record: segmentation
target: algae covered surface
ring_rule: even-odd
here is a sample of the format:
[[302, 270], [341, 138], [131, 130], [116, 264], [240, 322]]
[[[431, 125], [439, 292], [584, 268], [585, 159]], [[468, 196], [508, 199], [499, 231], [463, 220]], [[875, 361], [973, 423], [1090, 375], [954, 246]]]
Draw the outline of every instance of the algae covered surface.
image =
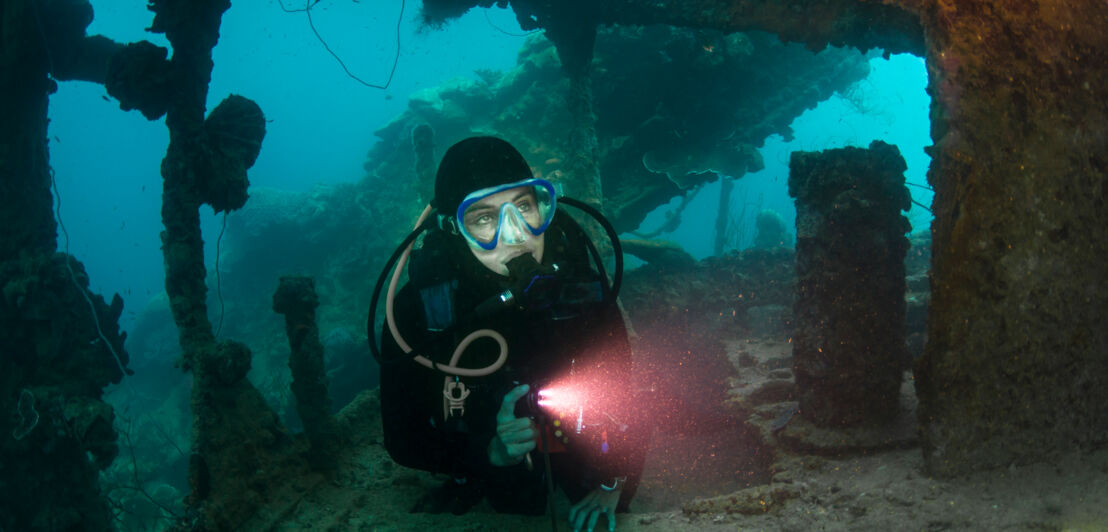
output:
[[[1051, 463], [1018, 466], [951, 479], [938, 479], [927, 475], [918, 447], [834, 456], [781, 452], [772, 466], [771, 482], [743, 489], [703, 470], [693, 472], [699, 477], [681, 477], [656, 467], [665, 459], [666, 434], [655, 433], [654, 449], [648, 458], [646, 475], [630, 513], [618, 515], [618, 530], [796, 530], [1099, 530], [1108, 525], [1103, 509], [1108, 502], [1108, 453], [1064, 456]], [[545, 530], [551, 528], [548, 516], [527, 517], [497, 514], [483, 502], [463, 516], [412, 514], [406, 510], [426, 491], [445, 479], [393, 465], [378, 442], [371, 439], [343, 458], [338, 477], [303, 490], [275, 530], [301, 530], [308, 526], [318, 530]], [[780, 356], [782, 343], [759, 342], [752, 345], [743, 343], [758, 358]], [[570, 530], [565, 519], [569, 503], [561, 498], [559, 530]], [[727, 458], [708, 464], [708, 468], [732, 465]], [[375, 401], [369, 393], [357, 401]], [[707, 445], [688, 446], [689, 453]], [[731, 453], [742, 454], [743, 450], [732, 448]]]
[[[1105, 267], [1108, 188], [1108, 4], [1100, 2], [953, 0], [737, 0], [550, 2], [539, 0], [423, 0], [420, 31], [448, 31], [452, 20], [474, 9], [509, 8], [520, 31], [528, 31], [512, 67], [426, 83], [383, 126], [353, 131], [363, 163], [346, 180], [293, 191], [254, 185], [253, 165], [266, 153], [267, 135], [289, 110], [238, 93], [209, 95], [228, 0], [152, 0], [145, 29], [162, 44], [120, 42], [87, 32], [95, 13], [88, 1], [9, 0], [0, 7], [0, 288], [0, 528], [16, 530], [542, 530], [550, 517], [500, 515], [483, 502], [463, 516], [408, 513], [419, 497], [446, 480], [395, 465], [382, 447], [377, 367], [364, 348], [374, 276], [430, 197], [437, 155], [459, 139], [484, 133], [505, 137], [520, 149], [536, 173], [600, 208], [620, 233], [630, 233], [670, 200], [681, 198], [662, 229], [626, 245], [641, 264], [627, 273], [622, 298], [652, 437], [641, 487], [619, 530], [1108, 530], [1108, 271]], [[121, 113], [138, 110], [168, 138], [147, 173], [159, 175], [157, 238], [165, 291], [146, 304], [125, 294], [134, 322], [123, 332], [124, 296], [105, 297], [70, 245], [51, 159], [50, 98], [69, 81], [90, 82]], [[794, 195], [820, 206], [800, 208], [795, 222], [744, 198], [738, 210], [759, 209], [756, 246], [743, 250], [743, 215], [730, 214], [733, 183], [763, 169], [766, 141], [792, 138], [794, 119], [832, 96], [856, 90], [875, 55], [915, 53], [925, 62], [930, 105], [932, 225], [912, 233], [898, 212], [908, 209], [900, 163], [887, 165], [894, 188], [870, 196], [856, 183], [834, 193], [819, 189], [820, 177], [865, 178], [829, 150], [798, 158], [822, 161]], [[713, 256], [695, 258], [667, 237], [694, 195], [719, 183], [721, 202], [713, 218], [687, 211], [717, 243]], [[295, 13], [320, 40], [327, 3], [313, 2]], [[202, 228], [207, 212], [226, 213], [217, 238]], [[565, 529], [568, 501], [559, 496], [556, 520]], [[76, 222], [109, 235], [96, 216]], [[112, 181], [108, 171], [79, 178]]]

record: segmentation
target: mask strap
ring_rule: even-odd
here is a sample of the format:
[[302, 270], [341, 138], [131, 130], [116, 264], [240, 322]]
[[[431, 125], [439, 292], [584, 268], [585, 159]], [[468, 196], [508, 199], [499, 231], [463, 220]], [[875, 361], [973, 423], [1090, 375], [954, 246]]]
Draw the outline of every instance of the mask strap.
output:
[[439, 228], [452, 235], [458, 235], [459, 231], [455, 217], [438, 214], [438, 224]]

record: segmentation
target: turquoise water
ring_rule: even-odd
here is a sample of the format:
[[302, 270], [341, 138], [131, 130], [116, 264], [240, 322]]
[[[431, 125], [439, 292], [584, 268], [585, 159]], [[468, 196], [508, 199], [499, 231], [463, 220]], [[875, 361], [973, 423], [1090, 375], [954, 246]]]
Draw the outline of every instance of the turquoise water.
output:
[[[363, 178], [365, 154], [375, 140], [373, 133], [406, 108], [408, 95], [454, 77], [475, 78], [474, 69], [509, 69], [524, 38], [513, 15], [505, 9], [476, 10], [450, 24], [445, 32], [421, 29], [415, 0], [408, 2], [400, 29], [401, 49], [394, 76], [388, 90], [368, 88], [351, 79], [315, 38], [303, 13], [284, 13], [276, 1], [237, 2], [223, 17], [220, 42], [213, 52], [214, 66], [207, 107], [211, 109], [232, 92], [252, 99], [260, 105], [269, 121], [262, 151], [249, 176], [252, 185], [303, 191], [318, 183], [353, 182]], [[137, 112], [122, 112], [100, 84], [64, 81], [50, 101], [50, 148], [71, 252], [84, 263], [91, 277], [91, 290], [104, 294], [121, 293], [127, 304], [121, 320], [125, 329], [147, 300], [164, 289], [164, 271], [159, 239], [161, 179], [159, 167], [169, 141], [163, 120], [148, 121]], [[394, 59], [399, 2], [323, 2], [313, 10], [313, 20], [320, 34], [354, 74], [371, 83], [385, 84]], [[145, 32], [153, 17], [142, 2], [94, 1], [95, 18], [87, 33], [104, 35], [120, 43], [147, 40], [168, 48], [164, 35]], [[202, 210], [207, 261], [212, 262], [220, 225], [207, 207]]]
[[[259, 103], [269, 119], [262, 152], [249, 174], [252, 185], [304, 191], [315, 184], [354, 181], [363, 177], [362, 163], [376, 131], [405, 109], [408, 95], [454, 77], [474, 77], [475, 70], [511, 68], [524, 35], [509, 10], [477, 8], [439, 32], [420, 27], [417, 9], [408, 4], [400, 28], [400, 55], [389, 89], [368, 88], [349, 77], [319, 43], [302, 13], [284, 13], [277, 2], [238, 3], [224, 15], [209, 95], [209, 109], [230, 93], [245, 95]], [[162, 121], [149, 122], [136, 112], [121, 112], [99, 84], [66, 81], [51, 99], [51, 152], [71, 252], [86, 264], [94, 292], [122, 294], [128, 304], [122, 320], [125, 328], [146, 300], [163, 290], [164, 276], [159, 242], [161, 177], [158, 169], [169, 139]], [[908, 164], [907, 180], [924, 185], [929, 158], [922, 149], [930, 143], [925, 71], [922, 58], [902, 55], [871, 60], [871, 76], [857, 83], [845, 96], [837, 94], [794, 120], [792, 142], [772, 135], [761, 149], [766, 168], [740, 179], [732, 196], [734, 213], [748, 203], [746, 226], [751, 229], [758, 207], [779, 211], [791, 229], [795, 215], [786, 191], [789, 152], [867, 145], [876, 138], [898, 145]], [[326, 2], [313, 10], [313, 21], [321, 35], [354, 75], [374, 85], [386, 83], [396, 49], [397, 4]], [[152, 19], [142, 4], [95, 1], [96, 18], [88, 30], [125, 43], [143, 39], [168, 47], [163, 36], [142, 31]], [[712, 234], [719, 182], [707, 185], [690, 204], [681, 227], [664, 238], [678, 241], [697, 259], [712, 255]], [[208, 261], [212, 261], [220, 225], [208, 209], [202, 211]], [[645, 220], [639, 230], [652, 230], [679, 200], [675, 199]], [[925, 229], [931, 220], [928, 212], [918, 206], [908, 213], [914, 229]], [[913, 199], [930, 206], [930, 191], [912, 186]], [[753, 229], [745, 231], [740, 247], [751, 245]]]
[[[732, 197], [732, 214], [737, 215], [746, 203], [743, 237], [738, 245], [741, 250], [752, 245], [754, 234], [754, 219], [759, 209], [771, 209], [781, 214], [790, 232], [795, 233], [795, 209], [787, 191], [789, 155], [794, 151], [816, 151], [849, 146], [866, 147], [875, 139], [897, 145], [908, 166], [905, 176], [908, 183], [927, 186], [926, 174], [930, 160], [923, 147], [931, 145], [929, 113], [930, 98], [925, 91], [927, 80], [923, 59], [903, 53], [886, 59], [878, 57], [870, 60], [870, 74], [842, 94], [837, 94], [797, 117], [791, 125], [795, 137], [788, 142], [779, 135], [771, 135], [760, 149], [765, 166], [763, 170], [751, 173], [736, 181]], [[718, 181], [706, 185], [684, 210], [681, 227], [663, 238], [679, 242], [693, 256], [699, 259], [713, 255], [713, 232], [720, 185]], [[676, 197], [670, 204], [655, 211], [640, 225], [640, 232], [649, 232], [662, 224], [665, 212], [673, 211], [681, 202]], [[923, 207], [914, 205], [907, 215], [914, 231], [930, 229], [931, 213]], [[932, 191], [910, 185], [909, 190], [914, 200], [928, 208], [931, 203]]]
[[[266, 134], [260, 157], [248, 173], [252, 186], [304, 192], [316, 185], [355, 182], [364, 178], [366, 155], [376, 141], [375, 133], [407, 109], [410, 95], [457, 78], [480, 79], [476, 70], [511, 70], [526, 36], [509, 10], [477, 9], [440, 29], [421, 27], [417, 2], [411, 0], [401, 17], [399, 2], [359, 1], [321, 2], [312, 10], [312, 24], [343, 66], [322, 46], [304, 13], [286, 13], [278, 1], [237, 2], [224, 16], [208, 98], [208, 110], [232, 93], [257, 101], [267, 117]], [[119, 293], [126, 300], [120, 328], [130, 330], [145, 306], [164, 292], [164, 265], [160, 246], [162, 181], [159, 168], [169, 140], [163, 120], [149, 121], [136, 112], [121, 112], [101, 84], [62, 82], [50, 101], [50, 147], [63, 223], [68, 234], [58, 242], [86, 265], [93, 291], [107, 295]], [[871, 58], [869, 76], [793, 119], [790, 140], [774, 134], [759, 149], [766, 168], [739, 178], [732, 196], [732, 212], [746, 214], [735, 222], [741, 236], [730, 243], [729, 249], [743, 249], [752, 245], [754, 218], [761, 209], [777, 210], [793, 233], [795, 211], [786, 191], [790, 153], [853, 146], [868, 146], [876, 138], [897, 145], [908, 163], [907, 182], [925, 186], [929, 159], [923, 148], [930, 144], [925, 70], [922, 58], [902, 55]], [[682, 225], [660, 238], [678, 242], [696, 259], [712, 255], [719, 182], [706, 184], [685, 211]], [[163, 36], [144, 32], [153, 17], [140, 2], [98, 1], [90, 34], [102, 34], [118, 42], [145, 40], [168, 47]], [[254, 368], [267, 376], [253, 381], [281, 415], [288, 414], [288, 403], [274, 404], [286, 392], [273, 392], [288, 361], [265, 361], [262, 353], [285, 355], [284, 337], [243, 338], [255, 352]], [[209, 273], [214, 266], [222, 219], [205, 206], [201, 214]], [[138, 388], [152, 387], [154, 396], [188, 378], [175, 369], [152, 375], [139, 366]], [[912, 197], [920, 204], [907, 213], [915, 231], [928, 229], [931, 192], [912, 186]], [[183, 403], [176, 412], [161, 411], [149, 417], [177, 425], [173, 436], [185, 442], [188, 424]], [[639, 230], [652, 231], [679, 201], [675, 199], [648, 215]], [[365, 355], [362, 335], [343, 330], [359, 356]], [[140, 353], [135, 358], [167, 364], [162, 353]], [[162, 472], [143, 474], [164, 479], [183, 472]], [[343, 339], [328, 333], [328, 349]], [[261, 324], [273, 316], [253, 316]], [[411, 220], [395, 220], [406, 227]]]
[[[364, 175], [362, 164], [377, 130], [406, 108], [408, 95], [454, 77], [473, 77], [476, 69], [507, 69], [514, 65], [516, 52], [525, 37], [509, 10], [476, 9], [439, 32], [420, 27], [417, 9], [408, 4], [400, 28], [400, 53], [389, 89], [369, 88], [352, 79], [318, 42], [302, 13], [284, 13], [277, 2], [238, 3], [225, 14], [209, 94], [209, 109], [230, 93], [245, 95], [259, 103], [269, 119], [262, 152], [249, 174], [252, 185], [304, 191], [315, 184], [356, 181]], [[163, 290], [164, 277], [159, 238], [161, 181], [159, 166], [169, 139], [162, 121], [147, 122], [138, 112], [121, 112], [99, 84], [66, 81], [51, 99], [51, 151], [71, 252], [86, 264], [94, 292], [122, 294], [127, 303], [122, 320], [125, 329], [146, 301]], [[876, 138], [898, 145], [908, 164], [907, 181], [923, 185], [929, 158], [922, 149], [930, 143], [925, 71], [922, 58], [903, 55], [871, 59], [871, 74], [842, 95], [837, 94], [794, 120], [791, 142], [772, 135], [761, 149], [766, 168], [739, 179], [732, 197], [734, 213], [747, 204], [741, 248], [751, 245], [753, 221], [759, 207], [779, 211], [791, 229], [795, 213], [786, 192], [788, 154], [793, 151], [867, 145]], [[313, 12], [313, 21], [321, 35], [354, 75], [372, 84], [385, 84], [396, 50], [397, 4], [323, 2]], [[691, 203], [677, 232], [661, 237], [681, 242], [688, 252], [699, 259], [712, 254], [712, 231], [718, 200], [718, 183], [708, 184]], [[96, 18], [88, 30], [124, 42], [144, 39], [168, 47], [163, 36], [142, 31], [152, 19], [142, 5], [95, 1]], [[213, 260], [220, 224], [206, 207], [202, 212], [208, 261]], [[907, 213], [915, 230], [928, 228], [931, 215], [919, 206]], [[660, 224], [662, 214], [680, 202], [676, 199], [646, 218], [639, 230], [648, 231]], [[914, 186], [909, 191], [921, 205], [930, 205], [930, 192]]]
[[[645, 268], [627, 275], [621, 302], [636, 329], [636, 364], [648, 367], [638, 392], [650, 392], [655, 438], [640, 492], [624, 529], [810, 529], [818, 526], [889, 530], [907, 528], [1044, 529], [1061, 520], [1101, 524], [1108, 458], [1102, 452], [1092, 466], [1065, 460], [1024, 469], [1016, 465], [967, 481], [930, 478], [918, 448], [857, 457], [775, 457], [755, 429], [781, 430], [796, 414], [794, 378], [793, 283], [793, 252], [779, 249], [705, 262], [697, 272]], [[422, 103], [435, 102], [433, 90], [457, 78], [488, 81], [487, 71], [511, 70], [527, 38], [509, 9], [477, 9], [439, 29], [420, 26], [420, 1], [334, 0], [235, 0], [223, 19], [207, 103], [209, 111], [231, 93], [257, 101], [267, 118], [264, 146], [249, 175], [254, 206], [286, 207], [314, 187], [366, 180], [366, 160], [380, 130], [406, 111], [412, 96], [423, 91]], [[122, 453], [101, 474], [99, 485], [127, 530], [160, 529], [169, 513], [183, 514], [190, 481], [191, 449], [190, 374], [175, 366], [180, 343], [164, 300], [160, 168], [169, 141], [165, 123], [120, 110], [101, 84], [61, 82], [50, 100], [49, 161], [55, 171], [60, 220], [59, 246], [85, 264], [93, 291], [109, 299], [118, 292], [126, 302], [121, 319], [134, 376], [105, 389]], [[225, 256], [219, 305], [208, 305], [219, 338], [244, 342], [253, 354], [249, 380], [283, 424], [274, 433], [303, 430], [291, 393], [287, 337], [269, 296], [279, 274], [313, 268], [322, 295], [317, 324], [327, 355], [331, 398], [341, 406], [358, 397], [353, 415], [357, 455], [337, 477], [314, 487], [293, 481], [273, 506], [295, 508], [278, 519], [289, 529], [408, 529], [537, 530], [546, 520], [494, 514], [489, 508], [458, 518], [407, 514], [407, 509], [436, 479], [398, 467], [382, 449], [374, 392], [381, 375], [366, 349], [364, 326], [369, 295], [358, 289], [378, 275], [369, 265], [395, 244], [373, 230], [411, 225], [411, 219], [377, 220], [358, 212], [398, 212], [406, 205], [372, 211], [363, 198], [334, 193], [327, 204], [287, 225], [276, 223], [257, 232], [230, 230], [232, 252]], [[726, 251], [752, 247], [755, 217], [761, 209], [776, 211], [794, 235], [795, 209], [786, 189], [791, 154], [883, 142], [896, 145], [907, 162], [906, 177], [914, 203], [906, 214], [916, 235], [930, 229], [932, 193], [927, 186], [930, 100], [924, 59], [907, 54], [882, 58], [879, 51], [868, 54], [869, 75], [791, 119], [790, 136], [770, 135], [758, 148], [765, 168], [737, 178], [731, 200], [733, 237]], [[43, 431], [72, 421], [75, 404], [44, 399], [64, 395], [48, 370], [35, 374], [3, 373], [28, 382], [10, 397], [13, 446], [61, 464], [55, 445], [74, 430]], [[722, 521], [711, 504], [699, 506], [712, 517], [682, 518], [684, 504], [767, 481], [771, 471], [804, 495], [786, 511]], [[713, 255], [720, 182], [706, 183], [683, 212], [683, 224], [657, 238], [673, 241], [698, 260]], [[551, 176], [564, 161], [543, 139], [565, 136], [554, 108], [546, 130], [516, 118], [555, 100], [556, 66], [532, 46], [533, 56], [547, 69], [532, 101], [505, 126], [535, 131], [526, 156]], [[168, 47], [165, 37], [143, 31], [153, 20], [143, 1], [93, 0], [97, 16], [88, 31], [121, 42], [145, 40]], [[929, 306], [928, 255], [909, 254], [907, 344], [915, 357], [923, 350]], [[695, 60], [668, 54], [685, 41], [673, 38], [668, 49], [634, 42], [659, 62], [709, 64], [725, 48], [724, 39], [687, 32]], [[217, 296], [212, 274], [224, 218], [201, 208], [211, 303]], [[410, 190], [386, 179], [366, 181], [373, 201], [406, 201]], [[687, 132], [701, 126], [712, 141], [716, 123], [666, 123], [666, 133], [697, 149]], [[653, 232], [682, 201], [678, 197], [650, 212], [637, 231]], [[53, 349], [45, 340], [33, 347], [4, 349], [12, 360]], [[747, 421], [728, 426], [731, 409], [761, 408]], [[694, 99], [697, 86], [673, 75], [680, 96]], [[637, 117], [620, 135], [636, 135], [654, 118]], [[914, 375], [901, 388], [903, 404], [914, 405]], [[615, 91], [620, 97], [646, 84], [634, 77]], [[767, 497], [753, 490], [753, 513], [765, 511]], [[1089, 518], [1070, 512], [1075, 500], [1092, 508]], [[315, 1], [310, 24], [306, 13], [286, 11]], [[383, 167], [386, 178], [405, 174], [407, 167]], [[450, 115], [439, 113], [435, 127], [449, 130]], [[908, 423], [905, 444], [916, 439], [916, 426]], [[604, 65], [643, 67], [632, 59]], [[0, 479], [16, 490], [18, 474]], [[672, 98], [665, 102], [678, 109], [686, 100]], [[465, 125], [482, 117], [458, 114]], [[624, 160], [637, 165], [639, 151]], [[402, 141], [394, 153], [408, 155]]]

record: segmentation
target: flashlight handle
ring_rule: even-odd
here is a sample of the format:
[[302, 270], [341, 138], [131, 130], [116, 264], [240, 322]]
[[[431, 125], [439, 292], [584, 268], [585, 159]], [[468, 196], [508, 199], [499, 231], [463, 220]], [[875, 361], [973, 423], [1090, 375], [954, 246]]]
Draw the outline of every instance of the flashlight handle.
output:
[[509, 289], [490, 298], [481, 303], [476, 307], [474, 312], [477, 318], [482, 318], [490, 316], [497, 312], [509, 307], [514, 303], [515, 299], [514, 295]]

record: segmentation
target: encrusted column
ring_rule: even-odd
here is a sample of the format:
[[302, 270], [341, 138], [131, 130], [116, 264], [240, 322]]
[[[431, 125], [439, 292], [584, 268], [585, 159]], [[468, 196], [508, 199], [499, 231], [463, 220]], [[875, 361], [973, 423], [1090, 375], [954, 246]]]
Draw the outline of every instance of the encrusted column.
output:
[[818, 426], [835, 427], [882, 424], [892, 420], [898, 412], [898, 395], [903, 373], [909, 362], [905, 346], [905, 274], [904, 261], [909, 243], [905, 235], [911, 228], [901, 212], [910, 209], [910, 198], [904, 183], [905, 163], [896, 147], [876, 140], [868, 149], [854, 148], [794, 153], [790, 161], [789, 194], [796, 199], [797, 219], [796, 267], [797, 271], [797, 297], [794, 307], [793, 353], [800, 415]]
[[593, 96], [591, 74], [597, 28], [595, 23], [591, 21], [587, 7], [573, 7], [571, 2], [566, 8], [567, 14], [576, 12], [579, 16], [560, 16], [552, 20], [552, 25], [546, 34], [554, 43], [569, 83], [566, 101], [572, 122], [569, 133], [569, 158], [566, 165], [566, 184], [570, 195], [599, 209], [603, 199], [598, 163], [598, 145], [596, 129], [597, 119], [593, 109]]
[[[722, 255], [727, 244], [728, 236], [728, 226], [731, 220], [731, 199], [734, 186], [734, 179], [729, 176], [719, 175], [721, 186], [719, 200], [719, 205], [715, 225], [715, 230], [713, 251], [713, 255], [717, 256]], [[736, 245], [737, 249], [742, 244], [740, 240]]]
[[264, 501], [283, 486], [286, 476], [303, 466], [280, 420], [246, 377], [252, 358], [247, 346], [232, 340], [216, 341], [207, 314], [203, 244], [198, 211], [206, 203], [217, 213], [241, 208], [247, 200], [247, 172], [259, 154], [265, 131], [265, 119], [258, 105], [242, 96], [230, 95], [205, 117], [208, 84], [213, 66], [211, 51], [217, 42], [222, 14], [230, 5], [229, 0], [152, 0], [149, 8], [156, 14], [150, 31], [165, 34], [174, 49], [168, 64], [162, 64], [147, 51], [138, 50], [137, 57], [147, 62], [135, 68], [165, 75], [174, 82], [172, 91], [154, 95], [148, 86], [137, 87], [142, 95], [166, 97], [166, 122], [171, 139], [161, 169], [164, 176], [162, 218], [165, 229], [161, 235], [166, 268], [166, 289], [182, 349], [182, 368], [193, 373], [192, 402], [194, 429], [189, 468], [189, 521], [178, 524], [180, 528], [216, 530], [246, 528]]
[[[580, 0], [565, 3], [555, 17], [551, 17], [546, 35], [554, 44], [569, 84], [566, 101], [571, 120], [568, 138], [568, 158], [564, 173], [564, 182], [568, 195], [588, 204], [597, 210], [603, 212], [603, 194], [599, 163], [599, 147], [596, 127], [598, 120], [593, 108], [592, 69], [597, 32], [590, 3]], [[612, 255], [612, 246], [603, 228], [589, 216], [568, 209], [596, 245], [599, 252], [606, 259]]]
[[291, 351], [289, 365], [293, 379], [291, 388], [296, 398], [297, 410], [311, 445], [309, 460], [315, 467], [326, 470], [334, 467], [337, 448], [337, 430], [331, 412], [331, 405], [324, 366], [324, 348], [320, 341], [315, 311], [319, 304], [313, 281], [310, 277], [286, 276], [280, 279], [279, 286], [273, 297], [273, 310], [285, 317], [286, 329]]
[[16, 258], [21, 253], [51, 253], [56, 245], [54, 216], [47, 157], [47, 96], [58, 88], [49, 77], [49, 57], [36, 24], [36, 1], [5, 1], [0, 8], [0, 38], [4, 39], [0, 47], [0, 158], [0, 240], [0, 261]]
[[117, 295], [108, 302], [89, 289], [89, 278], [80, 261], [56, 250], [56, 225], [48, 150], [48, 97], [58, 89], [56, 81], [77, 78], [96, 81], [102, 70], [97, 68], [116, 45], [104, 38], [89, 38], [84, 34], [93, 13], [87, 1], [6, 0], [0, 3], [0, 480], [0, 530], [107, 530], [113, 527], [113, 513], [98, 479], [119, 453], [112, 406], [102, 400], [102, 390], [110, 383], [120, 383], [129, 361], [123, 346], [126, 334], [119, 331], [118, 321], [124, 301]]
[[1108, 132], [1108, 3], [1088, 2], [980, 0], [972, 2], [939, 2], [927, 12], [929, 91], [932, 97], [932, 161], [928, 177], [934, 188], [932, 293], [926, 347], [916, 366], [923, 453], [930, 474], [960, 475], [970, 471], [1052, 459], [1063, 453], [1102, 448], [1108, 441], [1108, 269]]

